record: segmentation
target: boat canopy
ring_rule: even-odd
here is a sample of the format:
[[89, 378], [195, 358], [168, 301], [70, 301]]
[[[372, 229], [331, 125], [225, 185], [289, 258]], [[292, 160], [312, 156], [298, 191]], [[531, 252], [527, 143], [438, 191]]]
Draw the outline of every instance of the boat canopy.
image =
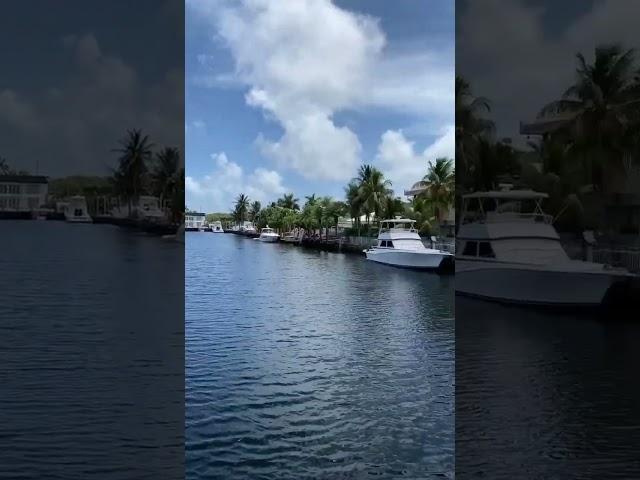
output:
[[463, 199], [493, 199], [516, 200], [540, 200], [548, 198], [548, 194], [531, 190], [508, 190], [504, 191], [496, 191], [476, 192], [469, 194], [463, 195]]
[[[548, 198], [548, 194], [531, 190], [510, 190], [506, 191], [491, 191], [471, 193], [463, 196], [462, 223], [479, 222], [488, 222], [537, 221], [552, 223], [552, 217], [544, 213], [541, 204], [542, 200]], [[524, 204], [532, 204], [527, 209]], [[476, 208], [469, 208], [474, 204]]]

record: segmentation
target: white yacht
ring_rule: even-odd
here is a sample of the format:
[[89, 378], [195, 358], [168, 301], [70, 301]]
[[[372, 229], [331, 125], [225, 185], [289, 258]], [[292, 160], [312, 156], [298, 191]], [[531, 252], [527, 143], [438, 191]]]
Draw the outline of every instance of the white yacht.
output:
[[626, 270], [617, 269], [601, 264], [570, 259], [561, 244], [559, 236], [552, 224], [553, 219], [542, 211], [541, 203], [548, 195], [530, 190], [511, 190], [505, 191], [477, 192], [463, 196], [462, 222], [457, 236], [455, 286], [457, 293], [501, 302], [530, 305], [586, 307], [601, 305], [610, 286], [631, 276]]
[[86, 197], [78, 195], [79, 196], [72, 196], [64, 207], [65, 221], [72, 223], [91, 223], [92, 219], [87, 210]]
[[367, 259], [376, 262], [398, 267], [432, 270], [444, 267], [447, 262], [452, 262], [454, 257], [450, 252], [425, 247], [423, 242], [414, 226], [415, 220], [397, 217], [393, 219], [381, 221], [377, 245], [363, 251]]
[[222, 223], [219, 221], [214, 221], [210, 226], [211, 231], [214, 233], [224, 233], [223, 226], [222, 228]]
[[266, 227], [261, 229], [261, 234], [260, 232], [259, 240], [263, 242], [278, 242], [279, 238], [279, 235], [271, 228], [267, 225]]

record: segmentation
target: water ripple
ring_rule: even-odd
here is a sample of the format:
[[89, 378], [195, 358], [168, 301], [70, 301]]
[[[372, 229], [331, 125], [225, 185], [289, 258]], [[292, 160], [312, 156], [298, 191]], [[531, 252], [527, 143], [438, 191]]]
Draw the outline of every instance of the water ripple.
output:
[[286, 245], [267, 245], [234, 236], [195, 233], [187, 234], [185, 278], [186, 346], [186, 453], [188, 478], [260, 479], [453, 478], [453, 363], [454, 357], [453, 278], [393, 269], [367, 262], [361, 257], [306, 251]]

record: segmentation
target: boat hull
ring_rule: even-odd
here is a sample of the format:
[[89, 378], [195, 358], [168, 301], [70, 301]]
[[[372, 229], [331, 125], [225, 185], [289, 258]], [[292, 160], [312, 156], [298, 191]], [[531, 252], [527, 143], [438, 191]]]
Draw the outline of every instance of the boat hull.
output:
[[384, 250], [371, 249], [365, 251], [366, 258], [371, 261], [391, 266], [403, 268], [423, 270], [438, 270], [446, 260], [452, 260], [452, 255], [440, 252], [419, 253], [417, 252], [396, 250], [392, 249]]
[[278, 242], [279, 238], [278, 236], [260, 236], [259, 239], [261, 242], [270, 243], [274, 243]]
[[92, 218], [87, 216], [83, 217], [72, 217], [70, 216], [65, 218], [66, 221], [70, 223], [93, 223], [93, 222]]
[[455, 287], [457, 294], [495, 301], [502, 303], [550, 307], [593, 307], [602, 305], [611, 285], [628, 280], [628, 275], [615, 272], [599, 271], [568, 271], [532, 266], [507, 264], [474, 262], [457, 259], [455, 273], [456, 278]]

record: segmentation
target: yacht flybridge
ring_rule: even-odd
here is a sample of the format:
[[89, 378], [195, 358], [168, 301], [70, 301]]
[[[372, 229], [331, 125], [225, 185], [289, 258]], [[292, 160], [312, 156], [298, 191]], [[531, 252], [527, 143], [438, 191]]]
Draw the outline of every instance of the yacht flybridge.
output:
[[453, 262], [453, 255], [448, 252], [430, 248], [426, 248], [414, 226], [415, 220], [397, 217], [393, 219], [381, 221], [377, 245], [363, 251], [367, 259], [376, 262], [398, 267], [433, 270], [443, 267], [445, 263]]
[[542, 211], [542, 201], [547, 198], [546, 194], [529, 190], [477, 192], [463, 196], [463, 207], [460, 226], [456, 241], [456, 278], [455, 285], [456, 293], [509, 303], [551, 306], [598, 306], [602, 303], [610, 286], [631, 276], [628, 272], [601, 264], [570, 259], [561, 244], [559, 236], [553, 225], [553, 218]]

